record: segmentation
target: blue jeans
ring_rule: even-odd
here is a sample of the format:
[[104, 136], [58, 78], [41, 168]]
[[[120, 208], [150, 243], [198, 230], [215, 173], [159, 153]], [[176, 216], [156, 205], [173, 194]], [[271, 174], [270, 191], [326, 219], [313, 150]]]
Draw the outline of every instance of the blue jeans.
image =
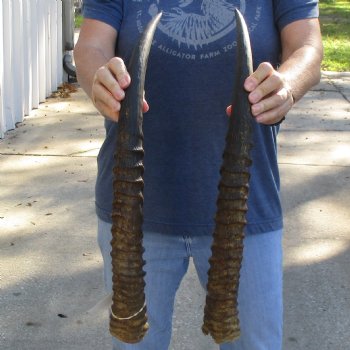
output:
[[[282, 350], [282, 230], [262, 234], [250, 235], [245, 238], [238, 299], [241, 330], [241, 336], [236, 342], [220, 344], [220, 350]], [[207, 281], [208, 261], [211, 254], [211, 244], [212, 238], [208, 236], [201, 236], [189, 237], [164, 235], [160, 233], [144, 232], [146, 284], [146, 299], [148, 315], [149, 329], [144, 339], [139, 344], [125, 344], [113, 337], [113, 350], [167, 350], [171, 339], [173, 307], [176, 292], [188, 268], [190, 256], [192, 258], [201, 284], [205, 289]], [[111, 259], [110, 254], [111, 224], [99, 220], [98, 227], [98, 242], [103, 256], [104, 266], [105, 285], [108, 292], [112, 291]]]

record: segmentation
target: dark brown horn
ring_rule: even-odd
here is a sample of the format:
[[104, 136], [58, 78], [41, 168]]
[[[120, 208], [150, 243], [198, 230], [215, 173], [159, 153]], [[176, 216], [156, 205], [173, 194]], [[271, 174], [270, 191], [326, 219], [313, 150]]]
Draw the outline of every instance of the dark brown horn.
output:
[[142, 111], [145, 76], [148, 58], [155, 30], [161, 16], [159, 14], [151, 20], [141, 37], [132, 54], [128, 69], [131, 79], [131, 83], [125, 93], [125, 97], [122, 103], [118, 125], [117, 144], [115, 156], [114, 179], [113, 185], [114, 195], [112, 214], [112, 244], [113, 301], [110, 318], [110, 333], [122, 341], [128, 343], [135, 343], [141, 341], [148, 329], [144, 288], [145, 284], [143, 267], [144, 263], [142, 256], [143, 252], [142, 242], [143, 202], [143, 154], [143, 135], [142, 131], [143, 115]]
[[252, 127], [253, 119], [247, 93], [243, 87], [244, 81], [252, 72], [252, 58], [248, 31], [243, 17], [236, 8], [235, 12], [237, 27], [237, 72], [234, 86], [232, 103], [233, 107], [229, 122], [228, 132], [226, 138], [226, 144], [223, 155], [223, 163], [220, 171], [221, 177], [219, 184], [219, 190], [212, 247], [212, 255], [210, 259], [210, 268], [208, 272], [207, 294], [202, 331], [206, 334], [211, 334], [215, 342], [219, 344], [237, 339], [240, 333], [237, 303], [240, 270], [243, 252], [244, 228], [246, 224], [246, 217], [250, 173], [249, 168], [252, 163], [250, 156], [250, 151], [252, 147]]

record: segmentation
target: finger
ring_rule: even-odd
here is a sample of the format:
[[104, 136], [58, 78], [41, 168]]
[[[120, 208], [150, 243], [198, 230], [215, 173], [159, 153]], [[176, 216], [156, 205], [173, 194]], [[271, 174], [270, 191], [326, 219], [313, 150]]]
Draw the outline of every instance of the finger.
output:
[[93, 86], [97, 85], [101, 85], [113, 96], [116, 100], [120, 101], [125, 97], [125, 93], [112, 73], [107, 66], [103, 66], [97, 70], [95, 74], [93, 85]]
[[271, 95], [271, 96], [264, 99], [255, 104], [253, 104], [251, 108], [253, 116], [257, 116], [263, 113], [272, 109], [277, 108], [281, 105], [283, 105], [289, 98], [289, 94], [287, 89], [283, 88], [276, 93]]
[[293, 101], [290, 98], [282, 104], [261, 114], [260, 114], [256, 117], [256, 121], [263, 124], [269, 125], [277, 123], [281, 121], [283, 117], [287, 114], [293, 105]]
[[97, 105], [101, 102], [108, 106], [110, 109], [118, 111], [120, 110], [120, 102], [113, 97], [112, 95], [103, 85], [99, 84], [95, 84], [93, 85], [92, 94], [92, 101], [93, 101], [95, 105]]
[[110, 70], [115, 76], [121, 88], [124, 89], [128, 87], [130, 83], [131, 79], [124, 62], [121, 58], [117, 57], [113, 57], [107, 64], [107, 66]]
[[248, 97], [250, 102], [253, 104], [255, 104], [262, 100], [275, 91], [277, 91], [283, 87], [283, 83], [282, 78], [280, 74], [276, 72], [275, 72], [271, 75], [265, 80], [254, 90], [250, 93]]
[[112, 109], [107, 105], [102, 102], [99, 102], [99, 107], [98, 109], [101, 114], [106, 118], [112, 121], [117, 122], [118, 122], [120, 114], [119, 111], [117, 111]]
[[99, 84], [94, 84], [92, 92], [92, 101], [97, 109], [105, 116], [109, 117], [114, 120], [118, 119], [119, 115], [120, 107], [121, 107], [120, 102], [115, 99], [111, 94], [103, 85]]
[[262, 62], [258, 67], [249, 77], [245, 80], [244, 87], [248, 92], [250, 92], [257, 88], [259, 84], [272, 74], [274, 71], [274, 69], [271, 64], [267, 62]]
[[284, 116], [286, 115], [288, 108], [285, 107], [287, 106], [280, 106], [280, 107], [269, 111], [262, 114], [256, 117], [256, 121], [259, 123], [267, 125], [272, 125], [277, 123], [281, 121]]

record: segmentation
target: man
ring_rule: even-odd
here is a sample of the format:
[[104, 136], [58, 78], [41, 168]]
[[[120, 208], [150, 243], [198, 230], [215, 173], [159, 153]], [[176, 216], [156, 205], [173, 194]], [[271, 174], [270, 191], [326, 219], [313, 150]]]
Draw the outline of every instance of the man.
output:
[[250, 32], [253, 54], [254, 72], [245, 82], [244, 88], [248, 91], [254, 120], [254, 142], [246, 232], [238, 301], [242, 336], [237, 341], [220, 345], [220, 350], [280, 350], [282, 346], [282, 215], [279, 197], [279, 177], [277, 164], [276, 139], [280, 123], [291, 108], [320, 78], [320, 65], [322, 58], [322, 46], [319, 26], [317, 1], [285, 0], [276, 1], [194, 0], [164, 1], [128, 0], [84, 0], [84, 20], [75, 50], [75, 57], [79, 82], [101, 114], [105, 117], [106, 137], [98, 158], [98, 175], [96, 187], [96, 209], [99, 220], [98, 238], [105, 264], [106, 289], [111, 290], [111, 266], [110, 255], [113, 157], [120, 104], [131, 81], [126, 68], [133, 47], [149, 19], [162, 10], [163, 15], [155, 35], [149, 61], [143, 108], [146, 113], [144, 120], [145, 175], [144, 206], [144, 239], [146, 267], [146, 297], [150, 329], [142, 342], [134, 345], [126, 344], [114, 339], [114, 349], [168, 350], [171, 334], [171, 322], [175, 293], [187, 269], [189, 258], [192, 257], [201, 283], [205, 289], [216, 205], [217, 187], [227, 124], [226, 108], [228, 113], [234, 78], [235, 56], [235, 32], [234, 7], [238, 8], [245, 18]]

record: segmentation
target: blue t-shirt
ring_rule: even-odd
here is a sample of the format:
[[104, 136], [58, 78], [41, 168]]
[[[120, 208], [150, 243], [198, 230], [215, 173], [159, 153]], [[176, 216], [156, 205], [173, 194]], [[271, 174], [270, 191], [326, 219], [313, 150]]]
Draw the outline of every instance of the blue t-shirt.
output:
[[[317, 1], [293, 0], [257, 0], [252, 2], [231, 0], [184, 0], [178, 1], [156, 0], [84, 0], [84, 17], [100, 20], [117, 29], [116, 55], [128, 62], [134, 45], [152, 16], [161, 11], [163, 15], [155, 35], [149, 59], [145, 89], [146, 97], [151, 109], [145, 116], [143, 128], [145, 156], [144, 191], [144, 230], [179, 235], [204, 235], [213, 233], [220, 169], [228, 122], [225, 110], [230, 103], [234, 78], [236, 38], [235, 31], [234, 8], [239, 8], [247, 23], [250, 34], [255, 68], [262, 62], [267, 61], [276, 67], [279, 63], [281, 48], [279, 31], [289, 23], [301, 19], [318, 17]], [[278, 171], [276, 138], [279, 127], [254, 123], [254, 143], [248, 204], [246, 233], [262, 233], [282, 228], [282, 213], [279, 195], [280, 184]], [[113, 191], [112, 186], [115, 145], [118, 124], [106, 120], [106, 138], [98, 157], [98, 174], [96, 186], [96, 211], [102, 220], [111, 222]]]

